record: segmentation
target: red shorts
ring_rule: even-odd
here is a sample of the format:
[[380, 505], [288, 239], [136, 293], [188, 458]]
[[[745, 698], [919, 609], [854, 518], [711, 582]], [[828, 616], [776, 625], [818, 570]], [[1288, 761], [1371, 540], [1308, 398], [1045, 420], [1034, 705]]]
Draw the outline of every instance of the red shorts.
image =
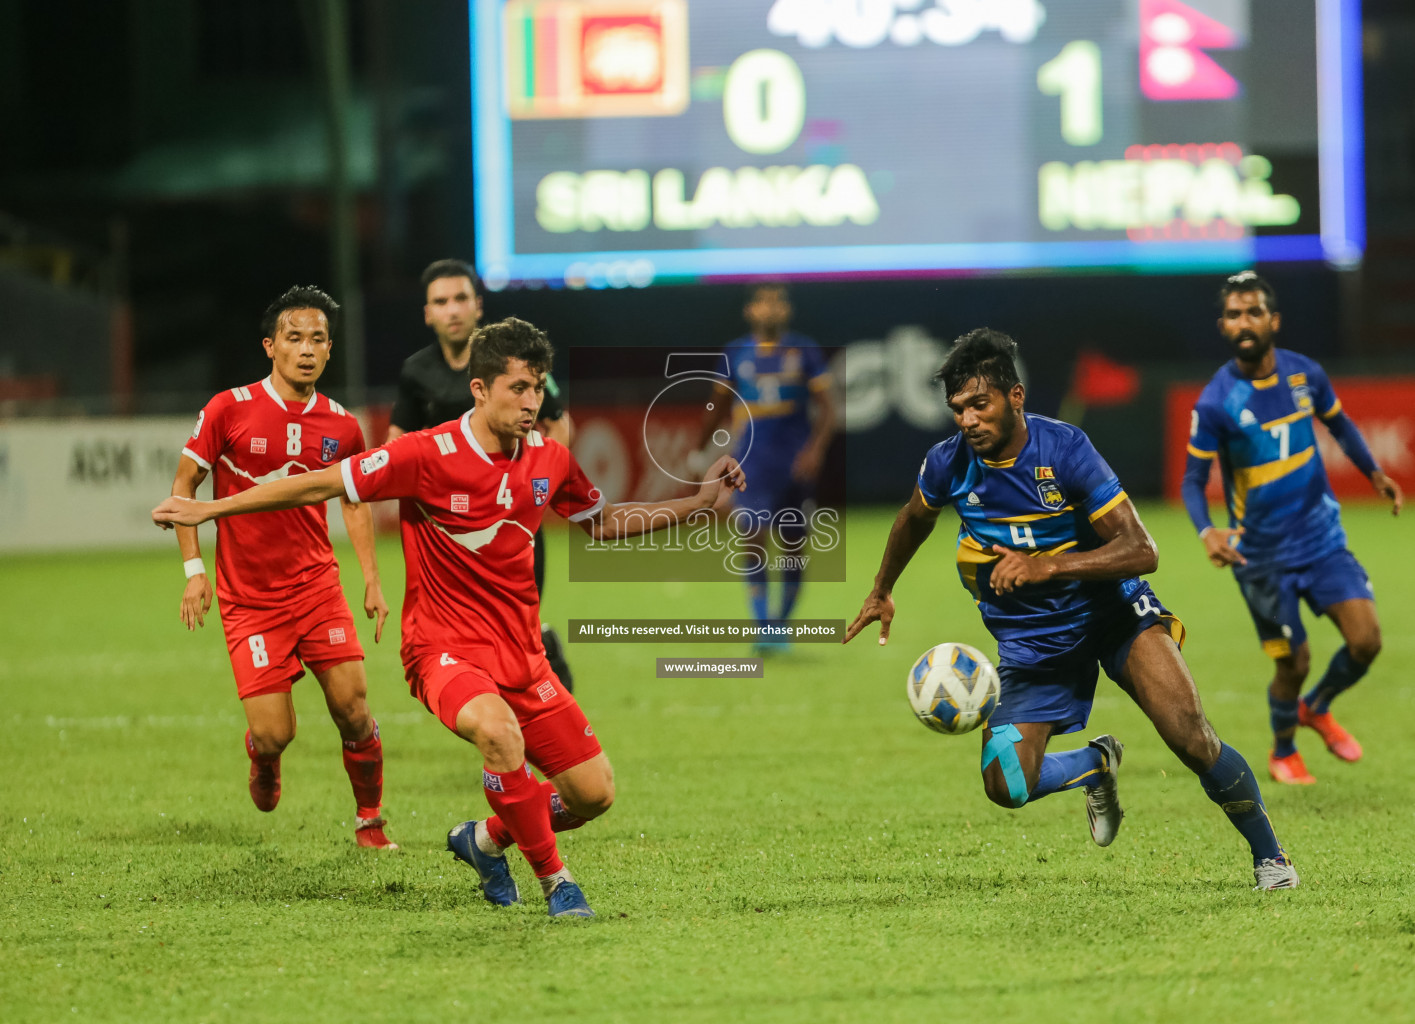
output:
[[503, 687], [480, 667], [458, 661], [456, 654], [441, 653], [411, 657], [405, 662], [406, 674], [413, 695], [455, 733], [457, 714], [472, 699], [484, 693], [496, 693], [510, 705], [522, 731], [527, 761], [549, 779], [603, 752], [583, 711], [552, 671], [543, 683], [521, 690]]
[[286, 604], [275, 608], [257, 608], [224, 603], [219, 609], [240, 699], [273, 693], [290, 692], [293, 682], [305, 674], [301, 663], [315, 674], [347, 661], [363, 660], [364, 654], [349, 607], [341, 588], [336, 585], [297, 595]]

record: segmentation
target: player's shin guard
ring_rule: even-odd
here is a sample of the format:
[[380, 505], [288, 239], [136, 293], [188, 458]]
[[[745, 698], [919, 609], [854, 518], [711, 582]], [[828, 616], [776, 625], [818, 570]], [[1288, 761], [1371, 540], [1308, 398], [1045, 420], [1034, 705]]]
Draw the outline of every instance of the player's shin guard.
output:
[[379, 817], [383, 784], [383, 753], [378, 725], [375, 720], [371, 734], [361, 741], [343, 741], [343, 764], [350, 781], [356, 801], [358, 817], [365, 819]]
[[523, 764], [513, 771], [498, 774], [483, 770], [483, 783], [487, 799], [497, 817], [487, 822], [488, 830], [499, 846], [501, 838], [508, 838], [518, 846], [538, 877], [545, 877], [564, 867], [557, 850], [552, 827], [550, 805], [527, 765]]
[[1348, 648], [1344, 646], [1333, 655], [1325, 674], [1319, 682], [1304, 696], [1303, 701], [1314, 715], [1326, 713], [1332, 700], [1360, 680], [1366, 673], [1370, 666], [1360, 664], [1351, 655]]
[[1255, 863], [1265, 859], [1287, 859], [1269, 821], [1256, 779], [1249, 765], [1240, 753], [1225, 743], [1221, 745], [1219, 757], [1208, 771], [1199, 775], [1200, 782], [1209, 799], [1220, 806], [1233, 824], [1249, 843]]
[[1287, 757], [1296, 752], [1295, 735], [1299, 720], [1298, 715], [1298, 702], [1294, 700], [1281, 700], [1270, 693], [1268, 697], [1270, 708], [1270, 722], [1274, 737], [1274, 745], [1273, 752], [1276, 757]]
[[1076, 750], [1054, 753], [1046, 753], [1043, 758], [1038, 783], [1031, 791], [1029, 799], [1034, 801], [1050, 794], [1079, 787], [1092, 788], [1101, 782], [1106, 767], [1102, 750], [1088, 746]]

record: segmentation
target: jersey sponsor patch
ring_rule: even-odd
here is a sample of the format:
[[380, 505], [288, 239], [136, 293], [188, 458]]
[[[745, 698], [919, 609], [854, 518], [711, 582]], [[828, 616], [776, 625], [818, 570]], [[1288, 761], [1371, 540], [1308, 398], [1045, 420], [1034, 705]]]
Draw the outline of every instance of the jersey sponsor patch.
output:
[[1244, 408], [1241, 413], [1238, 421], [1240, 426], [1249, 426], [1257, 423], [1257, 419], [1251, 410]]
[[346, 641], [346, 635], [344, 627], [333, 627], [329, 629], [329, 642], [331, 645], [344, 644]]
[[451, 494], [449, 503], [450, 511], [454, 513], [467, 513], [469, 510], [469, 494]]
[[337, 439], [328, 437], [321, 437], [321, 460], [326, 463], [332, 461], [336, 456], [338, 451], [339, 443]]
[[543, 506], [548, 499], [549, 493], [549, 478], [532, 478], [532, 486], [534, 502], [535, 506]]
[[969, 492], [966, 500], [968, 505], [973, 506], [977, 506], [981, 504], [981, 500], [975, 492]]
[[1065, 504], [1064, 496], [1058, 484], [1053, 480], [1044, 480], [1038, 484], [1037, 489], [1043, 504], [1050, 508], [1058, 508]]
[[378, 450], [371, 455], [360, 460], [359, 464], [361, 473], [367, 476], [389, 464], [390, 457], [386, 450]]
[[447, 653], [443, 652], [440, 657], [439, 664], [444, 667], [457, 664], [459, 663]]
[[252, 437], [250, 440], [250, 454], [265, 454], [267, 450], [267, 439], [262, 437]]
[[537, 694], [543, 702], [547, 702], [557, 695], [557, 691], [553, 684], [550, 680], [546, 680], [537, 687]]

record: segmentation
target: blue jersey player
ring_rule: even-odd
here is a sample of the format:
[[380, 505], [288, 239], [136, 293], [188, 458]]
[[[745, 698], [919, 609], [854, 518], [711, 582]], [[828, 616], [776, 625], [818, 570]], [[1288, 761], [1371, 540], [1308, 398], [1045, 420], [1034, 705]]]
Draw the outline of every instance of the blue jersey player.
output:
[[[1355, 424], [1347, 417], [1323, 369], [1313, 360], [1273, 345], [1281, 320], [1272, 286], [1250, 270], [1227, 279], [1219, 294], [1219, 329], [1236, 356], [1209, 381], [1193, 411], [1182, 497], [1214, 565], [1232, 568], [1266, 653], [1275, 660], [1275, 674], [1269, 688], [1270, 718], [1275, 740], [1268, 767], [1275, 781], [1292, 784], [1315, 783], [1294, 743], [1298, 724], [1315, 728], [1333, 754], [1347, 762], [1360, 759], [1361, 746], [1331, 715], [1329, 704], [1364, 675], [1382, 646], [1379, 626], [1368, 576], [1351, 553], [1317, 445], [1315, 422], [1320, 417], [1345, 453], [1398, 513], [1404, 500], [1399, 486], [1379, 469]], [[1303, 599], [1315, 613], [1331, 617], [1346, 644], [1334, 655], [1320, 681], [1298, 701], [1310, 664], [1310, 649], [1299, 611]], [[1213, 459], [1218, 458], [1229, 515], [1229, 528], [1215, 528], [1210, 521], [1205, 489]]]
[[[752, 332], [725, 346], [729, 379], [716, 388], [704, 421], [700, 448], [707, 448], [707, 462], [725, 453], [717, 450], [725, 439], [734, 446], [733, 454], [750, 474], [748, 488], [735, 496], [736, 507], [751, 515], [737, 515], [736, 522], [751, 522], [750, 536], [759, 543], [768, 535], [775, 536], [786, 554], [799, 554], [804, 546], [817, 477], [834, 430], [835, 414], [824, 356], [814, 340], [788, 330], [792, 309], [785, 287], [777, 282], [752, 285], [743, 313]], [[767, 569], [764, 561], [747, 574], [751, 610], [757, 622], [788, 619], [794, 607], [804, 572], [804, 561], [783, 558], [780, 599], [775, 617], [769, 614]], [[729, 417], [734, 421], [730, 432], [720, 430]]]
[[1178, 648], [1184, 630], [1141, 577], [1159, 564], [1155, 545], [1117, 479], [1080, 428], [1023, 411], [1025, 393], [1015, 370], [1015, 342], [999, 332], [981, 328], [959, 338], [939, 373], [960, 432], [927, 452], [912, 498], [895, 520], [875, 584], [846, 635], [847, 642], [871, 622], [880, 621], [880, 644], [886, 643], [894, 613], [891, 589], [932, 529], [943, 506], [952, 506], [961, 520], [956, 541], [957, 570], [998, 644], [1001, 697], [983, 737], [982, 770], [985, 792], [993, 802], [1012, 809], [1061, 790], [1084, 787], [1092, 837], [1101, 847], [1112, 843], [1123, 819], [1115, 781], [1124, 748], [1113, 736], [1101, 735], [1080, 749], [1047, 753], [1049, 738], [1087, 725], [1100, 666], [1150, 718], [1165, 744], [1198, 776], [1208, 798], [1220, 806], [1251, 847], [1257, 889], [1295, 888], [1298, 874], [1273, 833], [1254, 774], [1240, 753], [1220, 740], [1203, 712], [1197, 690]]

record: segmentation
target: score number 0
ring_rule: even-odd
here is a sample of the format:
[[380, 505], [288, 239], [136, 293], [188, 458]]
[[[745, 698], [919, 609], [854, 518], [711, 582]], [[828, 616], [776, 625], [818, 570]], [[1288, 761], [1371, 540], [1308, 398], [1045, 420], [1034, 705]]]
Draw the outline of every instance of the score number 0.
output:
[[[795, 142], [804, 124], [806, 101], [805, 83], [799, 67], [791, 57], [774, 49], [757, 49], [742, 55], [731, 66], [724, 81], [723, 108], [725, 126], [732, 141], [745, 152], [762, 155], [780, 152]], [[1044, 95], [1060, 96], [1061, 136], [1073, 146], [1091, 146], [1103, 137], [1101, 50], [1090, 40], [1076, 40], [1067, 44], [1057, 56], [1037, 69], [1037, 86]]]

